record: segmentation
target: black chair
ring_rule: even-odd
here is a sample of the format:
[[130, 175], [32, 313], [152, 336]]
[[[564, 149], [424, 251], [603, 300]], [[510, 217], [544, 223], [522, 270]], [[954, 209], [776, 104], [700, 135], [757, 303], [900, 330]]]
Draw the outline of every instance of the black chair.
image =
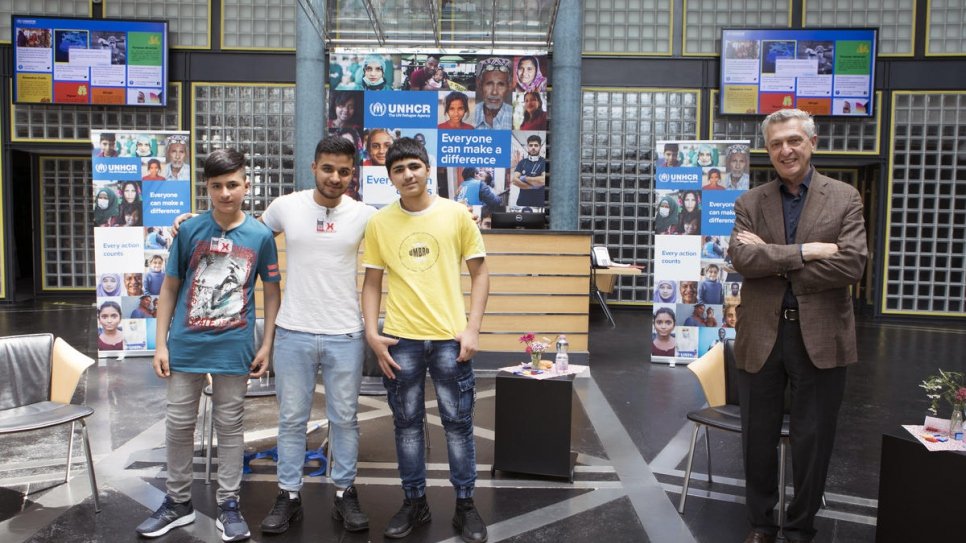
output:
[[100, 512], [97, 486], [88, 433], [85, 419], [94, 413], [93, 408], [70, 403], [80, 377], [95, 360], [72, 348], [67, 342], [48, 333], [0, 337], [0, 435], [31, 431], [66, 424], [71, 425], [64, 482], [69, 478], [73, 448], [73, 434], [75, 423], [80, 421], [88, 472], [95, 512]]
[[[709, 406], [705, 408], [692, 411], [686, 417], [694, 423], [687, 464], [678, 510], [683, 515], [692, 471], [693, 458], [699, 429], [704, 426], [707, 451], [707, 471], [709, 484], [713, 484], [711, 465], [711, 453], [708, 427], [741, 434], [742, 430], [737, 381], [738, 372], [734, 350], [734, 339], [728, 339], [723, 343], [717, 344], [702, 357], [687, 366], [697, 376]], [[785, 492], [786, 460], [789, 437], [789, 415], [785, 413], [781, 429], [779, 471], [779, 528], [783, 524], [785, 505]]]

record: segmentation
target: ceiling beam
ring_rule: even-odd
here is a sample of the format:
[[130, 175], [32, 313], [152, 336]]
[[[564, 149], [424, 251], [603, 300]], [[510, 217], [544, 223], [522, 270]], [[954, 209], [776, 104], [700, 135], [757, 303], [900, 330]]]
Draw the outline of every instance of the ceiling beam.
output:
[[329, 45], [329, 39], [316, 7], [314, 0], [298, 0], [299, 5], [312, 26], [314, 27], [323, 43], [327, 46]]
[[432, 30], [437, 50], [442, 50], [441, 41], [441, 33], [442, 29], [437, 16], [436, 6], [439, 4], [436, 0], [425, 0], [426, 7], [429, 15], [432, 26]]
[[362, 0], [363, 3], [368, 15], [379, 45], [384, 47], [386, 40], [385, 35], [377, 13], [375, 8], [372, 4], [371, 0]]

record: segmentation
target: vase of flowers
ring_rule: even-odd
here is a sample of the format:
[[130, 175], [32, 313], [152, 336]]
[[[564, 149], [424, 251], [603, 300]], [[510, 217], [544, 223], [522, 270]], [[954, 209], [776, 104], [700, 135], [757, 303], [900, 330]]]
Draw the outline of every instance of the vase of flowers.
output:
[[526, 345], [525, 352], [530, 355], [530, 364], [532, 369], [539, 369], [539, 364], [543, 353], [546, 352], [549, 346], [549, 340], [545, 341], [538, 341], [533, 333], [528, 333], [520, 336], [519, 341]]
[[966, 403], [966, 373], [953, 371], [945, 371], [940, 369], [938, 375], [933, 375], [922, 381], [920, 385], [926, 392], [927, 397], [931, 401], [929, 411], [932, 415], [937, 415], [940, 402], [944, 400], [952, 406], [952, 413], [950, 417], [950, 435], [954, 436], [957, 429], [962, 433], [964, 410]]

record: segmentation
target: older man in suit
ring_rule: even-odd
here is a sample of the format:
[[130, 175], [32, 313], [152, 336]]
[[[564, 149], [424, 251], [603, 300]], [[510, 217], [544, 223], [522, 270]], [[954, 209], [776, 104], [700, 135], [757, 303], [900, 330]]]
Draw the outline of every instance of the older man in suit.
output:
[[736, 221], [729, 248], [735, 269], [745, 277], [738, 314], [735, 350], [738, 366], [748, 513], [752, 529], [745, 543], [773, 543], [779, 528], [773, 510], [778, 500], [777, 449], [785, 406], [785, 388], [790, 383], [791, 440], [795, 494], [787, 509], [783, 530], [787, 541], [811, 541], [815, 536], [814, 517], [821, 503], [845, 382], [845, 366], [857, 362], [854, 318], [849, 287], [859, 281], [865, 267], [867, 250], [861, 197], [855, 188], [817, 173], [809, 161], [817, 139], [814, 121], [807, 112], [783, 109], [768, 116], [761, 125], [766, 147], [777, 178], [742, 195], [735, 203]]

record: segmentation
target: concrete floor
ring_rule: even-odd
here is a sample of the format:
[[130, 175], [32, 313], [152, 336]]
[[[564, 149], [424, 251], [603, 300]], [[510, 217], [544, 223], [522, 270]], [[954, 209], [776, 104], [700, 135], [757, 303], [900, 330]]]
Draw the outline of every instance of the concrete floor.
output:
[[[490, 541], [535, 542], [741, 542], [748, 531], [743, 504], [743, 477], [739, 435], [711, 431], [714, 485], [706, 484], [704, 453], [696, 454], [694, 478], [684, 516], [676, 512], [691, 429], [684, 415], [704, 402], [695, 378], [683, 367], [648, 364], [646, 341], [651, 316], [647, 309], [616, 309], [614, 330], [594, 308], [591, 318], [591, 371], [576, 380], [571, 449], [578, 453], [575, 482], [498, 472], [492, 477], [496, 373], [478, 369], [478, 397], [475, 422], [479, 464], [476, 502], [489, 527]], [[67, 438], [66, 428], [3, 437], [0, 447], [0, 542], [136, 541], [133, 530], [164, 498], [164, 383], [153, 376], [147, 357], [122, 360], [103, 359], [86, 373], [73, 400], [94, 407], [90, 428], [103, 511], [94, 516], [82, 452], [76, 447], [71, 482], [60, 486]], [[828, 507], [820, 512], [818, 542], [861, 542], [874, 540], [881, 434], [920, 420], [928, 404], [917, 383], [939, 367], [962, 370], [966, 333], [959, 325], [906, 324], [859, 319], [861, 364], [849, 370], [848, 385], [827, 487]], [[252, 541], [383, 541], [382, 530], [402, 500], [395, 460], [391, 419], [383, 396], [362, 397], [358, 488], [371, 531], [349, 535], [330, 517], [334, 487], [323, 477], [307, 477], [302, 499], [309, 514], [284, 535], [263, 537], [256, 528], [277, 494], [272, 461], [256, 460], [242, 487], [242, 511], [252, 527]], [[0, 307], [0, 335], [51, 330], [88, 354], [96, 351], [93, 312], [87, 300], [33, 301]], [[428, 496], [435, 520], [404, 540], [415, 542], [459, 541], [451, 525], [454, 498], [448, 479], [444, 438], [435, 407], [431, 406]], [[192, 526], [175, 530], [157, 541], [216, 541], [214, 485], [204, 485], [204, 464], [198, 457], [193, 501], [200, 514]], [[246, 442], [254, 450], [273, 446], [276, 416], [274, 399], [258, 399], [246, 404]], [[324, 421], [323, 387], [320, 382], [312, 420]], [[310, 446], [322, 443], [324, 429], [310, 434]]]

